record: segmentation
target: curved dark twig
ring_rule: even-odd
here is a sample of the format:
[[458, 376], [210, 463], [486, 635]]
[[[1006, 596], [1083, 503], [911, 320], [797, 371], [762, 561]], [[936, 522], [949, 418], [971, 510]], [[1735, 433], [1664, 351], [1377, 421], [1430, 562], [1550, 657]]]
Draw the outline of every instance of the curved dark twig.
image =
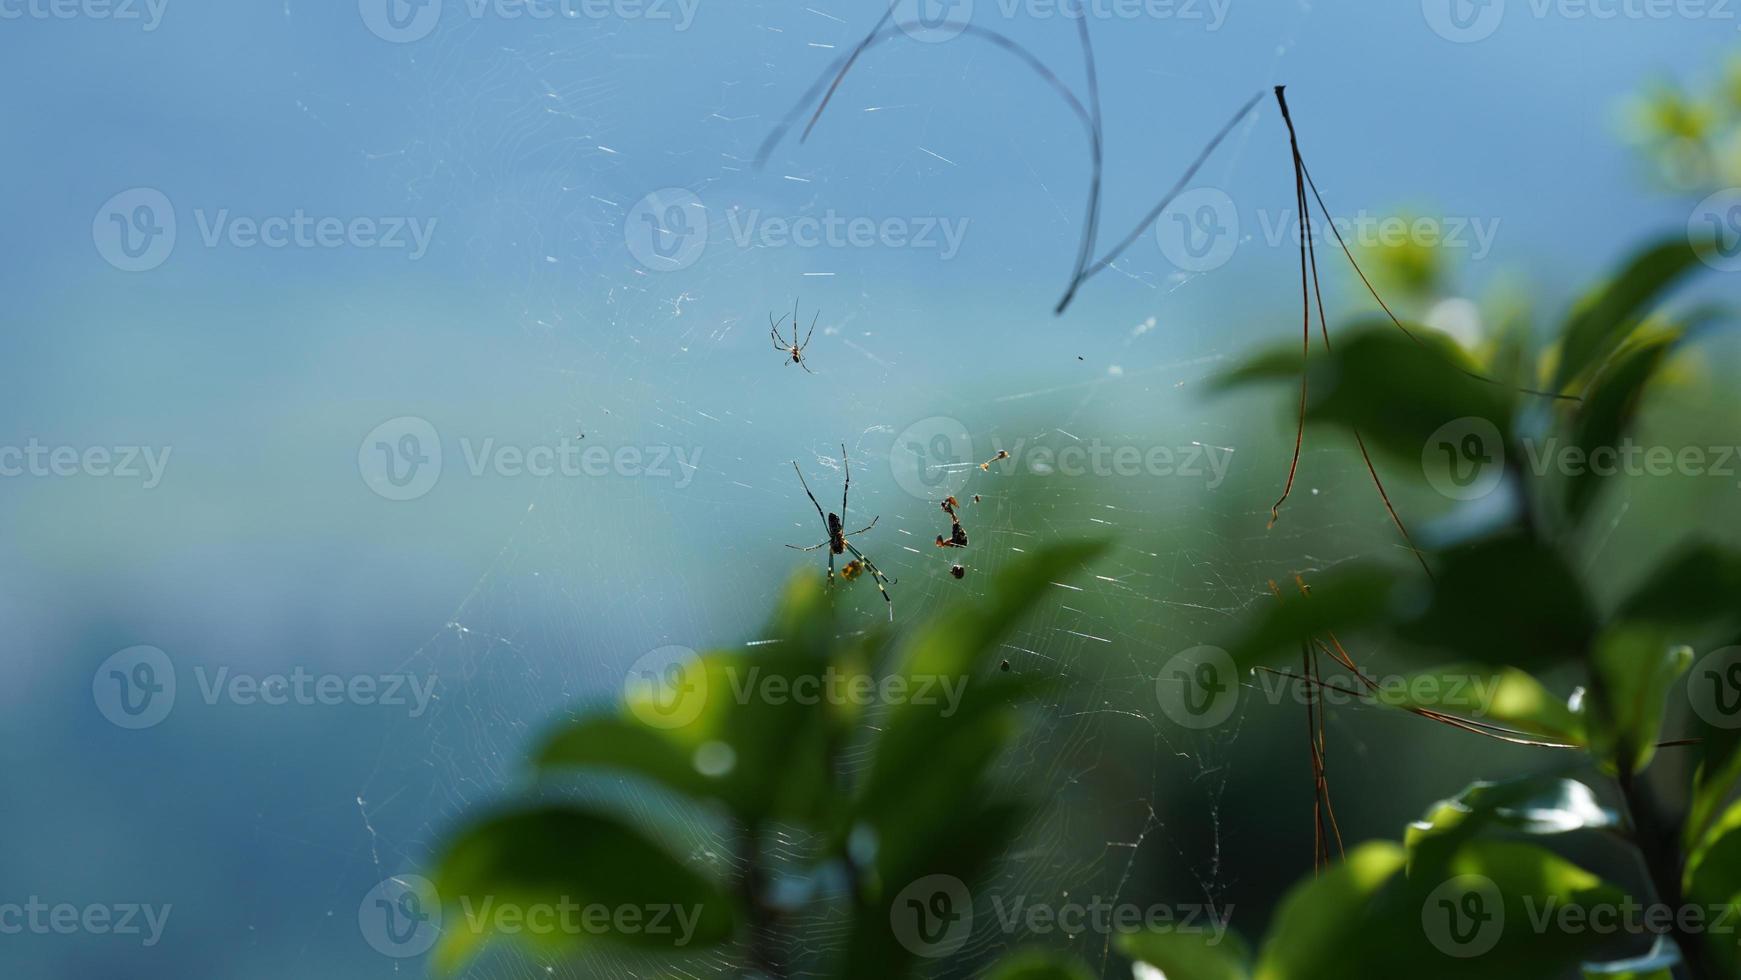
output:
[[[922, 29], [923, 25], [916, 22], [900, 22], [893, 27], [887, 27], [888, 15], [852, 52], [835, 59], [763, 141], [754, 162], [757, 168], [764, 166], [772, 151], [793, 127], [805, 108], [826, 90], [828, 95], [807, 124], [800, 141], [806, 140], [832, 95], [863, 52], [876, 44], [904, 34], [910, 29]], [[963, 24], [961, 34], [982, 40], [1014, 56], [1048, 84], [1082, 122], [1092, 137], [1095, 118], [1054, 72], [1023, 46], [1006, 35], [972, 24]]]
[[1077, 19], [1079, 43], [1082, 49], [1085, 68], [1088, 100], [1092, 116], [1090, 147], [1091, 167], [1089, 195], [1077, 258], [1067, 290], [1072, 292], [1082, 280], [1087, 264], [1091, 261], [1098, 236], [1104, 164], [1104, 130], [1096, 64], [1087, 27], [1087, 12], [1084, 6], [1085, 0], [1078, 0], [1079, 15]]
[[[974, 37], [1002, 50], [1021, 61], [1054, 91], [1083, 124], [1089, 144], [1091, 162], [1090, 197], [1077, 262], [1066, 291], [1053, 312], [1060, 314], [1068, 307], [1082, 284], [1109, 266], [1142, 235], [1189, 184], [1216, 149], [1261, 102], [1264, 93], [1253, 95], [1210, 141], [1170, 190], [1120, 242], [1097, 260], [1090, 261], [1099, 230], [1103, 174], [1103, 133], [1096, 67], [1084, 17], [1077, 20], [1088, 78], [1089, 106], [1085, 106], [1060, 78], [1028, 49], [1002, 33], [969, 23], [959, 25], [962, 36]], [[896, 6], [892, 4], [875, 26], [852, 50], [829, 65], [761, 144], [753, 164], [760, 169], [774, 150], [796, 124], [805, 107], [820, 98], [799, 139], [805, 142], [847, 75], [864, 52], [875, 45], [925, 25], [904, 21], [889, 26]]]
[[1260, 92], [1249, 98], [1207, 144], [1190, 166], [1162, 199], [1151, 209], [1126, 237], [1086, 269], [1061, 299], [1054, 311], [1058, 315], [1068, 307], [1080, 285], [1109, 266], [1127, 249], [1139, 239], [1145, 230], [1155, 222], [1166, 208], [1183, 192], [1208, 159], [1233, 131], [1263, 100], [1264, 93]]

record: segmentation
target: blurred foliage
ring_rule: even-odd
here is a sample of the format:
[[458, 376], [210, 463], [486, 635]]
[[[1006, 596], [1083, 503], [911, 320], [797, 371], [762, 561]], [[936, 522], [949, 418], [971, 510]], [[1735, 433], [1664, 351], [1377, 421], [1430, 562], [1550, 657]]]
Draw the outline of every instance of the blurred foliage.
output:
[[1628, 100], [1625, 107], [1625, 137], [1645, 155], [1655, 180], [1669, 190], [1686, 193], [1704, 193], [1726, 187], [1741, 186], [1741, 50], [1731, 55], [1714, 77], [1693, 91], [1669, 80], [1658, 81]]
[[[1337, 632], [1386, 633], [1407, 647], [1476, 666], [1440, 669], [1485, 674], [1503, 695], [1482, 718], [1435, 712], [1431, 703], [1401, 703], [1404, 710], [1493, 737], [1574, 751], [1613, 781], [1626, 805], [1621, 815], [1605, 810], [1583, 783], [1550, 776], [1503, 785], [1478, 784], [1411, 827], [1404, 850], [1368, 844], [1290, 899], [1257, 962], [1256, 977], [1415, 976], [1430, 961], [1430, 976], [1560, 977], [1588, 957], [1625, 952], [1634, 958], [1588, 967], [1589, 975], [1665, 976], [1677, 968], [1699, 979], [1736, 976], [1736, 945], [1730, 933], [1675, 924], [1670, 942], [1650, 947], [1650, 930], [1634, 929], [1631, 938], [1649, 949], [1614, 950], [1593, 942], [1591, 930], [1509, 929], [1474, 954], [1456, 940], [1423, 943], [1437, 898], [1420, 890], [1478, 880], [1487, 892], [1458, 894], [1446, 909], [1456, 922], [1465, 901], [1502, 920], [1542, 903], [1619, 905], [1615, 889], [1550, 851], [1506, 839], [1612, 828], [1635, 848], [1652, 881], [1652, 902], [1672, 911], [1732, 909], [1741, 894], [1741, 816], [1734, 807], [1719, 816], [1741, 776], [1734, 735], [1713, 726], [1697, 744], [1667, 743], [1699, 757], [1682, 813], [1667, 816], [1640, 777], [1658, 753], [1669, 690], [1692, 666], [1693, 649], [1735, 640], [1741, 554], [1696, 538], [1652, 571], [1614, 609], [1603, 609], [1573, 559], [1612, 476], [1599, 467], [1530, 466], [1529, 459], [1543, 443], [1569, 445], [1586, 461], [1622, 452], [1645, 400], [1673, 353], [1705, 326], [1727, 318], [1721, 309], [1674, 310], [1668, 296], [1699, 266], [1704, 246], [1677, 235], [1640, 250], [1613, 278], [1591, 290], [1555, 330], [1556, 344], [1514, 386], [1491, 379], [1459, 350], [1390, 322], [1358, 324], [1308, 366], [1303, 424], [1328, 424], [1358, 435], [1379, 454], [1412, 461], [1445, 494], [1468, 501], [1422, 548], [1423, 576], [1364, 562], [1345, 564], [1275, 601], [1228, 638], [1228, 651], [1242, 669], [1327, 655], [1350, 667]], [[1269, 353], [1227, 373], [1224, 385], [1240, 386], [1287, 378], [1280, 356]], [[1535, 671], [1581, 673], [1585, 683], [1568, 702], [1555, 703]]]

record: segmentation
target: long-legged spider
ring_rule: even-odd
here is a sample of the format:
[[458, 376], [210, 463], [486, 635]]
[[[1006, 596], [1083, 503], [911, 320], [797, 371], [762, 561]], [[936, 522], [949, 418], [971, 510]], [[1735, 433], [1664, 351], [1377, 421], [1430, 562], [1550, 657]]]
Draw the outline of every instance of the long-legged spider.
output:
[[892, 602], [884, 583], [894, 584], [848, 539], [871, 530], [880, 518], [880, 514], [863, 528], [850, 533], [844, 532], [844, 518], [850, 486], [850, 468], [844, 443], [842, 450], [844, 481], [841, 514], [825, 513], [809, 487], [796, 461], [792, 464], [807, 495], [823, 520], [828, 537], [824, 542], [808, 547], [785, 545], [790, 549], [807, 552], [828, 548], [828, 584], [832, 586], [835, 574], [835, 556], [850, 552], [854, 558], [842, 570], [842, 578], [851, 581], [864, 571], [868, 571], [888, 605], [889, 620], [893, 619]]
[[809, 343], [819, 317], [818, 311], [802, 343], [798, 343], [798, 304], [795, 299], [794, 310], [792, 315], [793, 325], [792, 343], [787, 343], [780, 331], [780, 325], [786, 320], [783, 314], [777, 322], [769, 313], [771, 338], [776, 349], [791, 356], [784, 364], [797, 364], [809, 373], [816, 374], [808, 368], [803, 358], [803, 352]]

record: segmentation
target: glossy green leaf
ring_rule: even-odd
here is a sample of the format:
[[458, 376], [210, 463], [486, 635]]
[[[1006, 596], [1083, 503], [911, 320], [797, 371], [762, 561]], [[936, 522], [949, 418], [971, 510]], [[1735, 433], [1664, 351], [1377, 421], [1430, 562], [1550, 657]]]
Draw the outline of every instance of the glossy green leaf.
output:
[[1596, 675], [1591, 691], [1587, 720], [1591, 746], [1599, 757], [1615, 767], [1637, 772], [1647, 766], [1654, 755], [1670, 689], [1692, 664], [1692, 649], [1671, 642], [1664, 631], [1655, 627], [1621, 623], [1607, 629], [1595, 643], [1593, 669]]
[[1118, 950], [1131, 960], [1156, 968], [1169, 980], [1247, 980], [1250, 976], [1250, 954], [1243, 941], [1230, 931], [1217, 937], [1212, 933], [1171, 930], [1150, 930], [1121, 934], [1117, 941]]
[[726, 891], [700, 872], [689, 868], [633, 828], [614, 818], [567, 806], [553, 805], [504, 813], [472, 825], [450, 843], [436, 864], [435, 887], [443, 903], [442, 937], [435, 957], [443, 969], [453, 971], [494, 934], [511, 934], [548, 952], [567, 952], [594, 941], [665, 951], [699, 950], [731, 939], [738, 915]]
[[[1076, 957], [1065, 954], [1042, 950], [1021, 950], [1002, 957], [984, 976], [985, 980], [1093, 980], [1094, 974]], [[1190, 980], [1182, 977], [1177, 980]]]
[[1620, 822], [1615, 811], [1601, 806], [1589, 786], [1575, 780], [1547, 777], [1528, 777], [1502, 782], [1477, 781], [1455, 796], [1432, 805], [1423, 818], [1411, 824], [1404, 839], [1409, 850], [1411, 874], [1443, 874], [1458, 850], [1481, 835], [1500, 830], [1529, 835], [1553, 835], [1588, 829], [1607, 829]]
[[1676, 235], [1651, 246], [1634, 256], [1615, 278], [1580, 304], [1563, 331], [1555, 388], [1562, 391], [1585, 374], [1599, 367], [1612, 353], [1620, 348], [1634, 329], [1658, 304], [1665, 293], [1689, 272], [1699, 267], [1699, 253], [1684, 235]]
[[1593, 907], [1613, 908], [1625, 901], [1624, 893], [1540, 847], [1507, 841], [1467, 840], [1433, 868], [1403, 871], [1404, 851], [1390, 844], [1368, 844], [1350, 853], [1348, 861], [1297, 887], [1284, 902], [1261, 954], [1257, 980], [1344, 980], [1349, 977], [1431, 977], [1437, 980], [1533, 980], [1562, 975], [1602, 949], [1609, 937], [1588, 929], [1562, 928], [1560, 914], [1584, 923]]

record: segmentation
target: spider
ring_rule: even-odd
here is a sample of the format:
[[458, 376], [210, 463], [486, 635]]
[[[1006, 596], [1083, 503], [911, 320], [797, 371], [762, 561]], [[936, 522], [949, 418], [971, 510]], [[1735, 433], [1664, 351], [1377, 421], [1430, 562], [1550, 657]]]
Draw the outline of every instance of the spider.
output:
[[818, 311], [802, 343], [797, 342], [798, 316], [798, 305], [796, 300], [792, 316], [793, 322], [792, 343], [788, 344], [780, 332], [780, 326], [786, 318], [783, 314], [777, 322], [769, 313], [772, 340], [776, 349], [790, 355], [790, 360], [784, 364], [797, 364], [809, 373], [816, 374], [808, 368], [803, 358], [803, 352], [809, 343], [819, 317]]
[[848, 539], [871, 530], [880, 518], [880, 514], [862, 529], [848, 533], [844, 532], [843, 516], [847, 510], [847, 501], [850, 488], [850, 468], [845, 448], [842, 444], [844, 482], [841, 514], [825, 513], [811, 491], [796, 460], [792, 464], [807, 495], [823, 520], [828, 540], [810, 547], [787, 545], [790, 549], [807, 552], [828, 547], [828, 583], [832, 586], [835, 574], [835, 556], [850, 552], [854, 557], [841, 571], [842, 578], [849, 582], [868, 570], [888, 606], [889, 620], [893, 619], [892, 602], [884, 583], [894, 584]]

